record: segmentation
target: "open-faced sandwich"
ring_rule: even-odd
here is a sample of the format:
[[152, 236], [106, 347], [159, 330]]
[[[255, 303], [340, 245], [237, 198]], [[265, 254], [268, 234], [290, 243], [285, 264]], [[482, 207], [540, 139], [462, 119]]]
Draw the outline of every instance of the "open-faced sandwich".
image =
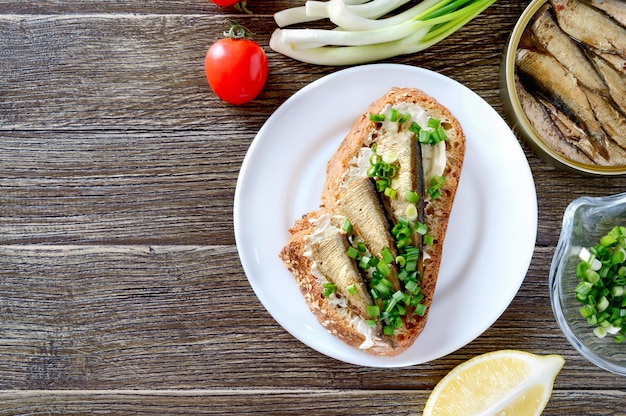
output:
[[327, 165], [327, 175], [322, 194], [320, 208], [299, 218], [290, 230], [291, 237], [280, 253], [280, 258], [295, 277], [306, 302], [321, 324], [332, 334], [350, 345], [376, 355], [396, 355], [409, 347], [423, 330], [434, 293], [440, 267], [445, 234], [462, 167], [465, 151], [465, 137], [458, 121], [448, 109], [419, 89], [393, 88], [370, 106], [355, 123]]

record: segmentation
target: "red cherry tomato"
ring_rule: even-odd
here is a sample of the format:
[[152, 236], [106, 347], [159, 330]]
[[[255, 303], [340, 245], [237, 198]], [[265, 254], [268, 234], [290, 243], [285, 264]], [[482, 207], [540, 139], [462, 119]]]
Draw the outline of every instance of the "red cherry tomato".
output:
[[208, 50], [205, 59], [205, 72], [207, 80], [211, 88], [220, 99], [231, 104], [240, 105], [252, 100], [260, 93], [264, 86], [268, 75], [268, 64], [266, 54], [259, 44], [249, 39], [223, 38], [215, 42]]
[[241, 0], [211, 0], [211, 2], [219, 6], [225, 7], [226, 6], [230, 6], [234, 5], [240, 1]]

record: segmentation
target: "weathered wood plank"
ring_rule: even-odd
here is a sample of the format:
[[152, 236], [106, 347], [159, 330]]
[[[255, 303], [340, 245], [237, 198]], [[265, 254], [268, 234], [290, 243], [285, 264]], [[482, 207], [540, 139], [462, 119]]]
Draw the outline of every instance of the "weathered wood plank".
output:
[[[106, 391], [0, 392], [0, 411], [10, 414], [35, 414], [39, 413], [71, 415], [88, 413], [109, 414], [166, 414], [177, 415], [181, 414], [216, 415], [228, 414], [249, 415], [265, 415], [323, 414], [328, 415], [363, 414], [407, 415], [420, 415], [428, 397], [429, 391], [332, 390], [328, 391], [302, 390], [254, 390], [212, 391], [208, 390], [188, 391]], [[574, 414], [611, 416], [620, 415], [625, 393], [618, 390], [592, 390], [563, 391], [555, 390], [542, 416]], [[602, 404], [593, 406], [589, 403]]]
[[[246, 279], [237, 256], [232, 227], [232, 202], [239, 169], [252, 139], [267, 118], [285, 100], [308, 83], [341, 69], [302, 64], [270, 51], [267, 41], [275, 26], [271, 13], [304, 1], [249, 2], [255, 14], [247, 15], [214, 6], [207, 0], [0, 1], [0, 323], [0, 414], [84, 414], [88, 413], [143, 414], [419, 414], [432, 388], [454, 365], [493, 349], [512, 348], [543, 354], [561, 353], [566, 360], [545, 415], [578, 414], [619, 415], [624, 397], [623, 378], [599, 369], [581, 358], [561, 334], [550, 309], [548, 274], [565, 207], [575, 196], [612, 194], [624, 191], [624, 178], [589, 178], [560, 171], [541, 161], [522, 143], [536, 182], [539, 210], [537, 245], [527, 277], [512, 303], [486, 332], [458, 351], [429, 363], [400, 369], [366, 368], [345, 364], [317, 353], [288, 334], [263, 308]], [[498, 1], [477, 19], [441, 43], [421, 53], [385, 61], [429, 68], [464, 83], [502, 114], [499, 92], [499, 65], [508, 35], [528, 1]], [[204, 78], [203, 60], [207, 47], [221, 35], [225, 16], [246, 23], [268, 54], [271, 74], [264, 92], [249, 105], [235, 107], [220, 102], [210, 91]]]
[[[0, 5], [0, 14], [12, 15], [29, 14], [35, 15], [64, 14], [128, 13], [141, 14], [205, 14], [245, 18], [246, 15], [232, 7], [217, 7], [209, 0], [149, 0], [145, 1], [127, 0], [101, 0], [97, 2], [86, 0], [71, 0], [21, 1], [1, 0]], [[273, 1], [247, 0], [247, 6], [255, 16], [271, 16], [275, 13], [287, 8], [305, 5], [305, 0], [281, 0]], [[530, 0], [516, 1], [512, 4], [493, 5], [485, 14], [491, 14], [492, 10], [498, 11], [500, 16], [503, 16], [502, 12], [520, 14]], [[493, 13], [493, 16], [498, 16], [498, 13]]]
[[[103, 0], [96, 2], [85, 0], [14, 1], [2, 0], [0, 4], [0, 14], [63, 14], [126, 13], [149, 14], [204, 14], [241, 16], [241, 12], [232, 7], [218, 7], [209, 0], [150, 0], [146, 1], [126, 0]], [[269, 2], [256, 0], [248, 0], [248, 8], [256, 15], [270, 15], [285, 8], [299, 6], [304, 4], [304, 0], [282, 0]]]
[[[245, 21], [267, 51], [270, 64], [270, 74], [266, 88], [255, 101], [246, 106], [234, 107], [220, 102], [209, 89], [204, 75], [203, 58], [209, 46], [223, 32], [222, 17], [213, 15], [153, 15], [115, 14], [78, 15], [0, 16], [0, 36], [5, 45], [0, 51], [0, 78], [3, 82], [0, 88], [0, 129], [171, 129], [203, 128], [216, 122], [224, 131], [238, 128], [236, 123], [242, 123], [249, 131], [258, 129], [262, 123], [283, 100], [310, 82], [337, 69], [299, 63], [269, 50], [267, 43], [275, 25], [271, 17], [246, 16]], [[395, 58], [389, 61], [428, 68], [462, 81], [498, 109], [498, 65], [510, 20], [497, 20], [487, 14], [431, 49], [417, 55]], [[467, 45], [475, 40], [474, 32], [487, 23], [496, 27], [484, 34], [485, 46], [466, 54]], [[228, 120], [230, 125], [219, 124]]]
[[57, 389], [178, 388], [289, 388], [294, 387], [332, 389], [429, 389], [451, 368], [472, 356], [504, 347], [543, 353], [560, 353], [568, 358], [559, 387], [575, 388], [581, 378], [595, 377], [594, 386], [609, 389], [621, 388], [621, 378], [598, 370], [578, 356], [562, 336], [552, 315], [547, 284], [550, 250], [539, 249], [520, 292], [499, 320], [484, 334], [458, 352], [432, 362], [404, 369], [360, 368], [323, 356], [295, 339], [280, 327], [263, 308], [251, 289], [239, 264], [235, 248], [227, 246], [97, 246], [10, 245], [0, 247], [0, 362], [0, 389]]
[[204, 132], [183, 131], [159, 132], [114, 132], [70, 133], [14, 132], [0, 133], [0, 223], [0, 241], [7, 243], [123, 242], [133, 244], [158, 242], [162, 244], [217, 244], [234, 243], [232, 228], [232, 204], [238, 172], [251, 138], [234, 130], [218, 134], [215, 126]]
[[[0, 25], [0, 36], [7, 46], [2, 49], [0, 73], [3, 79], [0, 106], [0, 125], [4, 129], [79, 128], [154, 129], [179, 129], [205, 126], [227, 116], [246, 120], [248, 127], [255, 118], [257, 129], [273, 108], [267, 97], [260, 97], [259, 102], [245, 107], [223, 107], [217, 119], [213, 110], [218, 101], [209, 88], [205, 78], [203, 60], [207, 48], [223, 29], [221, 18], [213, 16], [137, 16], [129, 14], [122, 17], [113, 15], [81, 16], [68, 15], [35, 17], [22, 16], [7, 20]], [[264, 112], [258, 112], [259, 105], [264, 103]], [[233, 129], [232, 125], [222, 129], [226, 131]]]
[[[0, 241], [7, 243], [43, 243], [100, 242], [135, 244], [150, 243], [156, 240], [163, 244], [204, 244], [208, 241], [218, 244], [233, 243], [232, 222], [232, 205], [239, 169], [254, 135], [236, 127], [224, 130], [233, 120], [220, 116], [215, 124], [209, 124], [201, 130], [145, 131], [104, 131], [82, 132], [62, 131], [0, 132]], [[554, 246], [558, 239], [564, 208], [576, 197], [584, 195], [598, 196], [623, 192], [623, 181], [618, 178], [587, 178], [558, 170], [527, 153], [537, 181], [539, 216], [537, 244], [541, 246]], [[571, 187], [571, 179], [576, 179], [576, 188]]]

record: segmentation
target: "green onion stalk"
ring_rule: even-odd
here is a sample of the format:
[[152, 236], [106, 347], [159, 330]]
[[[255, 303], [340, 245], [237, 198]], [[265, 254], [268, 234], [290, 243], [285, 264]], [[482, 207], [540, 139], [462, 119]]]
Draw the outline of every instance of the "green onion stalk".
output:
[[[304, 6], [284, 10], [274, 15], [279, 28], [275, 30], [270, 39], [270, 47], [275, 51], [300, 61], [319, 65], [336, 66], [353, 65], [385, 59], [395, 56], [419, 52], [441, 41], [462, 27], [497, 0], [424, 0], [402, 12], [388, 17], [384, 17], [397, 8], [406, 4], [409, 0], [373, 0], [366, 2], [355, 0], [329, 0], [324, 2], [308, 0]], [[337, 27], [333, 29], [293, 28], [283, 27], [327, 18]]]

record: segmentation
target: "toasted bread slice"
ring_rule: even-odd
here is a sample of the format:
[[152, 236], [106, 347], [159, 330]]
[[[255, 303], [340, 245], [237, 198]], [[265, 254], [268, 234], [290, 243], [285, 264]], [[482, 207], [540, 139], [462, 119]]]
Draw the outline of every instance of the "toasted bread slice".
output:
[[[327, 175], [318, 210], [306, 214], [289, 230], [291, 237], [280, 253], [281, 259], [294, 276], [306, 302], [322, 326], [335, 336], [350, 345], [376, 355], [391, 356], [401, 353], [411, 345], [424, 328], [436, 286], [448, 222], [460, 177], [465, 151], [465, 137], [459, 122], [448, 109], [420, 90], [405, 88], [393, 88], [375, 102], [360, 116], [327, 164]], [[415, 179], [421, 176], [420, 195], [420, 218], [427, 227], [427, 234], [433, 239], [426, 244], [414, 243], [419, 246], [418, 279], [422, 309], [418, 314], [414, 303], [406, 306], [406, 312], [401, 317], [401, 326], [397, 321], [392, 325], [381, 317], [363, 316], [364, 303], [385, 308], [372, 288], [372, 268], [367, 272], [361, 271], [365, 286], [371, 291], [363, 297], [362, 291], [355, 295], [354, 285], [345, 280], [345, 275], [354, 276], [354, 268], [346, 266], [346, 253], [324, 251], [333, 258], [316, 258], [312, 245], [329, 236], [344, 235], [349, 244], [367, 246], [368, 250], [364, 256], [384, 258], [383, 254], [369, 251], [370, 245], [362, 236], [386, 242], [391, 237], [379, 228], [383, 214], [390, 231], [402, 215], [391, 211], [389, 203], [385, 203], [383, 194], [379, 194], [380, 204], [368, 197], [357, 195], [357, 203], [378, 205], [363, 207], [365, 214], [358, 219], [360, 228], [368, 227], [368, 218], [377, 225], [369, 233], [345, 231], [342, 227], [347, 217], [346, 212], [353, 216], [355, 206], [346, 211], [346, 191], [357, 177], [369, 176], [362, 164], [379, 144], [386, 143], [387, 147], [394, 148], [390, 140], [417, 140], [416, 135], [407, 131], [407, 126], [414, 120], [424, 129], [428, 117], [439, 120], [447, 136], [438, 149], [445, 149], [445, 157], [436, 170], [429, 144], [423, 144], [410, 165], [411, 172], [407, 171], [406, 155], [399, 167], [405, 177]], [[387, 114], [397, 107], [412, 118], [401, 127], [393, 127], [404, 132], [386, 131], [390, 126], [370, 119], [370, 114]], [[445, 180], [437, 197], [430, 197], [425, 190], [432, 176], [443, 176]], [[389, 280], [396, 282], [394, 273], [397, 266], [395, 261], [390, 264]], [[388, 247], [394, 257], [399, 254], [399, 247]], [[333, 286], [348, 285], [335, 291], [328, 289]], [[352, 295], [359, 296], [359, 302], [350, 301]], [[334, 264], [336, 269], [334, 273], [328, 271]], [[403, 282], [400, 290], [407, 292]], [[392, 334], [388, 331], [391, 326], [395, 327]]]

